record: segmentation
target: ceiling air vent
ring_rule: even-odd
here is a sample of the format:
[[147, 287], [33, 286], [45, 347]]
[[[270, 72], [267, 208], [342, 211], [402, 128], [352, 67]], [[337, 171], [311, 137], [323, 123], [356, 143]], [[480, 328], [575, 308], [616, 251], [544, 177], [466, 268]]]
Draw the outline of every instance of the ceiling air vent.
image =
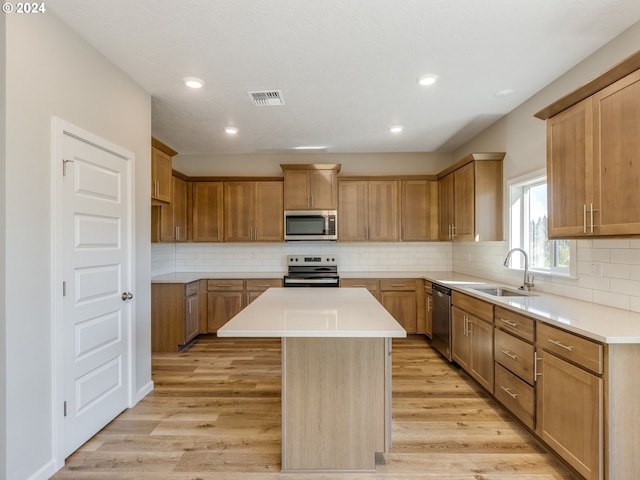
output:
[[258, 107], [269, 106], [280, 106], [285, 104], [282, 94], [281, 90], [273, 90], [271, 91], [257, 91], [247, 92], [252, 101], [253, 105]]

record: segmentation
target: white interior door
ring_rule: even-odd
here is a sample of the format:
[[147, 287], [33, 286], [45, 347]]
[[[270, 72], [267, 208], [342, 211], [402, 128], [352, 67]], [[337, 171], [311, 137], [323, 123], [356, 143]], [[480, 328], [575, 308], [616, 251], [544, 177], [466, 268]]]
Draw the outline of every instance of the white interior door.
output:
[[121, 156], [64, 132], [63, 146], [64, 170], [63, 187], [63, 278], [64, 284], [63, 313], [63, 353], [65, 415], [64, 424], [64, 457], [68, 456], [114, 418], [128, 406], [130, 382], [129, 336], [132, 313], [131, 287], [132, 283], [131, 230], [131, 162]]

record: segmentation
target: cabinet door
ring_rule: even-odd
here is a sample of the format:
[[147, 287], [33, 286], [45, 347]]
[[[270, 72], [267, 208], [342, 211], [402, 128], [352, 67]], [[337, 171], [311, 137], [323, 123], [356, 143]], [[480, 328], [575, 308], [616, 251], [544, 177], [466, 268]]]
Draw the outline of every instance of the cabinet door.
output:
[[398, 241], [399, 235], [399, 188], [398, 181], [376, 181], [368, 181], [368, 240], [373, 241]]
[[184, 322], [184, 343], [186, 344], [196, 336], [199, 334], [199, 298], [197, 294], [185, 298], [186, 300]]
[[432, 181], [424, 180], [405, 180], [401, 182], [401, 241], [421, 241], [436, 240], [438, 236], [437, 211], [437, 183]]
[[236, 292], [208, 292], [207, 297], [207, 313], [208, 319], [207, 323], [208, 329], [208, 333], [214, 333], [234, 316], [242, 310], [243, 306], [243, 291]]
[[200, 242], [221, 242], [223, 238], [223, 182], [193, 182], [193, 231], [192, 235], [193, 241]]
[[592, 175], [591, 168], [593, 153], [593, 130], [592, 99], [588, 98], [569, 109], [547, 120], [547, 176], [548, 216], [548, 238], [560, 238], [564, 236], [578, 236], [586, 234], [585, 211], [592, 189]]
[[368, 216], [368, 181], [341, 181], [339, 184], [339, 199], [338, 226], [338, 237], [340, 241], [363, 241], [367, 239]]
[[452, 319], [451, 329], [452, 341], [452, 359], [459, 364], [465, 371], [469, 371], [470, 339], [468, 332], [468, 317], [466, 313], [456, 307], [452, 307], [451, 311]]
[[594, 233], [598, 235], [627, 235], [640, 233], [640, 202], [637, 197], [640, 186], [640, 71], [636, 71], [594, 95], [593, 99], [594, 113], [594, 124], [599, 128], [595, 136], [595, 146], [594, 171], [596, 186], [593, 202], [594, 214]]
[[253, 218], [255, 198], [254, 200], [255, 186], [254, 182], [224, 182], [224, 238], [226, 242], [248, 242], [254, 240], [254, 224]]
[[187, 183], [183, 180], [173, 176], [172, 218], [173, 220], [172, 224], [175, 241], [184, 242], [188, 240], [187, 221]]
[[152, 198], [159, 201], [169, 203], [171, 202], [172, 192], [172, 157], [156, 148], [152, 147], [152, 163], [151, 167], [152, 173], [151, 177], [152, 183], [151, 188]]
[[403, 291], [381, 291], [381, 303], [387, 310], [409, 334], [417, 333], [417, 309], [415, 292]]
[[433, 315], [433, 298], [431, 294], [426, 294], [425, 299], [426, 323], [425, 333], [431, 340], [433, 337], [432, 319]]
[[475, 164], [472, 162], [458, 169], [453, 173], [454, 177], [454, 239], [461, 241], [470, 241], [474, 240], [475, 226], [475, 195], [474, 172]]
[[306, 209], [310, 208], [310, 193], [308, 171], [306, 170], [293, 170], [284, 170], [284, 199], [285, 209], [291, 210], [300, 209]]
[[335, 170], [312, 170], [308, 171], [309, 179], [310, 206], [314, 209], [323, 209], [332, 210], [337, 208], [337, 198], [338, 194], [337, 175]]
[[494, 349], [493, 326], [473, 316], [469, 315], [469, 334], [471, 338], [469, 362], [469, 372], [484, 388], [493, 394], [494, 388]]
[[256, 182], [255, 187], [255, 203], [254, 212], [255, 240], [262, 241], [274, 241], [283, 242], [284, 236], [283, 182]]
[[603, 388], [602, 379], [549, 353], [538, 350], [539, 367], [536, 388], [537, 412], [536, 430], [539, 436], [587, 480], [602, 478], [603, 408], [602, 402]]
[[439, 231], [438, 238], [442, 241], [451, 241], [451, 229], [454, 222], [454, 177], [453, 172], [438, 180], [439, 212]]

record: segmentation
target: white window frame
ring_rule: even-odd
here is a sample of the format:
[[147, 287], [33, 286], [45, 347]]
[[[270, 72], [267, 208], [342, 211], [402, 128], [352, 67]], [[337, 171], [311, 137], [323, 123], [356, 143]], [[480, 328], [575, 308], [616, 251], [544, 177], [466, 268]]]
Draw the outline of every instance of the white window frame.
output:
[[[528, 252], [528, 243], [523, 239], [528, 238], [528, 228], [529, 224], [528, 213], [524, 207], [526, 200], [526, 188], [546, 182], [546, 170], [542, 169], [508, 180], [509, 242], [509, 248], [522, 248]], [[556, 267], [544, 268], [530, 265], [529, 271], [534, 274], [572, 278], [576, 278], [576, 257], [577, 249], [575, 240], [569, 240], [570, 256], [569, 268]], [[524, 260], [522, 255], [514, 255], [511, 259], [509, 268], [522, 271], [524, 267]], [[556, 252], [554, 240], [552, 251]]]

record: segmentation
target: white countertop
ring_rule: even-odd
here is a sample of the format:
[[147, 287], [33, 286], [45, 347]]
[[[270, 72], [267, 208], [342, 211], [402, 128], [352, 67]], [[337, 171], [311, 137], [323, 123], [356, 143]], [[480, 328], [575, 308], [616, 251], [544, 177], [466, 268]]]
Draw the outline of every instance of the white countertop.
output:
[[[383, 272], [368, 271], [364, 272], [340, 272], [341, 278], [423, 278], [431, 282], [443, 284], [453, 289], [514, 311], [603, 343], [612, 344], [640, 344], [640, 313], [620, 309], [542, 292], [532, 291], [537, 296], [519, 297], [498, 297], [478, 292], [471, 288], [474, 284], [497, 285], [503, 284], [486, 279], [448, 271], [442, 272]], [[204, 272], [185, 272], [152, 277], [153, 283], [186, 283], [204, 278], [280, 278], [285, 274], [275, 272], [271, 273], [223, 272], [208, 273]], [[311, 289], [314, 295], [321, 289]]]
[[[597, 341], [608, 344], [635, 344], [640, 343], [640, 314], [638, 313], [542, 292], [530, 291], [531, 296], [513, 297], [500, 297], [491, 295], [474, 290], [473, 286], [488, 285], [504, 286], [504, 284], [483, 279], [450, 272], [444, 275], [425, 275], [425, 279], [511, 310]], [[509, 288], [516, 289], [518, 288], [509, 284]]]
[[342, 289], [338, 288], [270, 288], [245, 308], [216, 332], [219, 337], [383, 337], [390, 338], [406, 337], [406, 331], [365, 288]]

